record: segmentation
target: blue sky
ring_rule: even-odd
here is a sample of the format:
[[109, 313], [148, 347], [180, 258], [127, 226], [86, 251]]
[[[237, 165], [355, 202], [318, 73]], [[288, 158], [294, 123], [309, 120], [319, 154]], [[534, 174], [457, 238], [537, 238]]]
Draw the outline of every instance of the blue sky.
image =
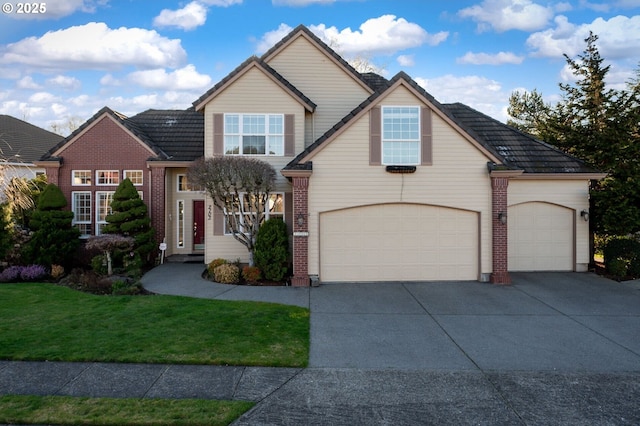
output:
[[599, 52], [611, 68], [608, 85], [622, 89], [640, 65], [640, 0], [569, 0], [563, 1], [517, 0], [436, 1], [416, 0], [155, 0], [53, 0], [42, 2], [42, 14], [13, 0], [4, 0], [0, 17], [0, 114], [11, 115], [48, 129], [55, 123], [86, 120], [104, 105], [129, 116], [148, 109], [185, 108], [248, 57], [261, 54], [299, 24], [306, 25], [348, 60], [363, 58], [388, 79], [403, 70], [443, 103], [462, 102], [505, 122], [509, 95], [516, 90], [539, 90], [550, 103], [559, 97], [558, 83], [572, 81], [562, 53], [574, 58], [583, 51], [590, 30], [599, 36]]

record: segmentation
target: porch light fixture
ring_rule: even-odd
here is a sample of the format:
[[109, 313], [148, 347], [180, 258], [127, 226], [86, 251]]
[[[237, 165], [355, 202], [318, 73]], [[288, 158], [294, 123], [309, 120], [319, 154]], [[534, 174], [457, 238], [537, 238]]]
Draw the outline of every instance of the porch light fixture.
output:
[[585, 209], [580, 212], [580, 215], [585, 222], [589, 220], [589, 212]]
[[503, 212], [499, 212], [497, 217], [498, 217], [499, 222], [504, 225], [505, 224], [507, 223], [507, 214]]
[[302, 227], [304, 225], [305, 221], [305, 215], [301, 213], [300, 212], [297, 216], [297, 222], [298, 226]]

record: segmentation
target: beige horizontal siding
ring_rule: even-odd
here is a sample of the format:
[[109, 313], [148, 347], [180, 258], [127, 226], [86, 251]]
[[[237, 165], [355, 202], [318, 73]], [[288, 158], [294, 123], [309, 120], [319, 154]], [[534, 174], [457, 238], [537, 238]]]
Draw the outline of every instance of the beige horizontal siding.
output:
[[349, 73], [340, 67], [324, 52], [318, 49], [303, 37], [299, 37], [276, 56], [269, 60], [269, 65], [282, 75], [307, 97], [317, 105], [313, 118], [314, 122], [312, 132], [309, 133], [309, 143], [321, 136], [369, 96], [369, 92]]

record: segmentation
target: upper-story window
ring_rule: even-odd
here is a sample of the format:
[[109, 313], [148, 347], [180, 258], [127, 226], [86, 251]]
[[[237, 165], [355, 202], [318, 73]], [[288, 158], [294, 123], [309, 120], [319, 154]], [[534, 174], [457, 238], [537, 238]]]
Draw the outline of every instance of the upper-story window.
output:
[[187, 176], [183, 174], [179, 174], [177, 177], [177, 188], [179, 192], [196, 191], [204, 191], [204, 188], [200, 186], [189, 183], [187, 179]]
[[225, 114], [224, 119], [224, 153], [227, 155], [259, 155], [284, 156], [284, 116], [281, 114]]
[[382, 108], [382, 164], [393, 165], [415, 165], [420, 164], [420, 108], [417, 106], [387, 106]]
[[130, 180], [134, 186], [139, 186], [143, 185], [143, 171], [141, 170], [124, 170], [124, 179], [130, 179]]
[[118, 185], [120, 182], [120, 175], [119, 170], [96, 170], [96, 177], [97, 185]]
[[92, 170], [72, 170], [72, 186], [90, 186], [92, 182]]

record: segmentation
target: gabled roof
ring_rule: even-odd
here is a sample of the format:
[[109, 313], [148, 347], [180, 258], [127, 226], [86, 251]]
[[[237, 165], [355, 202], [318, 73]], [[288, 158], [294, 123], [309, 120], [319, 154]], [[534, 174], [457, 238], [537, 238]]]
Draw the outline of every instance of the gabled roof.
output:
[[261, 70], [275, 82], [300, 102], [309, 111], [313, 112], [317, 105], [313, 102], [292, 84], [264, 61], [256, 56], [252, 56], [245, 61], [221, 80], [193, 103], [196, 112], [202, 110], [205, 105], [219, 93], [235, 81], [250, 69], [256, 67]]
[[79, 136], [87, 131], [101, 118], [105, 116], [109, 117], [122, 126], [141, 142], [145, 146], [156, 155], [163, 158], [168, 156], [164, 153], [155, 145], [148, 135], [134, 123], [128, 121], [126, 116], [107, 107], [103, 107], [77, 129], [42, 156], [39, 161], [58, 161], [57, 153], [67, 145], [75, 140]]
[[30, 164], [37, 160], [52, 147], [61, 141], [64, 137], [8, 115], [0, 115], [0, 158], [12, 163], [25, 163]]
[[318, 150], [349, 125], [359, 116], [375, 104], [400, 80], [406, 83], [440, 114], [467, 135], [475, 145], [487, 154], [489, 159], [493, 158], [501, 163], [503, 168], [514, 170], [522, 170], [526, 173], [543, 173], [547, 174], [582, 173], [592, 174], [598, 172], [586, 166], [584, 162], [571, 156], [548, 144], [460, 103], [450, 104], [441, 104], [405, 73], [401, 72], [385, 85], [381, 76], [368, 76], [381, 89], [374, 93], [284, 167], [284, 171], [303, 170], [311, 170], [312, 166], [310, 160], [314, 151]]
[[369, 81], [352, 66], [330, 47], [325, 43], [309, 29], [303, 25], [299, 25], [261, 56], [261, 59], [267, 62], [297, 37], [302, 36], [306, 37], [314, 42], [327, 56], [331, 58], [363, 85], [369, 88], [372, 92], [377, 90], [375, 87], [370, 86]]
[[598, 173], [593, 169], [587, 166], [584, 162], [561, 151], [557, 148], [533, 137], [484, 114], [466, 105], [458, 103], [442, 105], [452, 117], [466, 132], [501, 159], [504, 165], [511, 169], [524, 170], [524, 173]]
[[204, 115], [191, 108], [187, 110], [155, 110], [151, 109], [124, 120], [125, 125], [129, 127], [135, 126], [141, 134], [146, 135], [150, 143], [157, 147], [164, 155], [158, 159], [174, 161], [192, 161], [204, 155]]

